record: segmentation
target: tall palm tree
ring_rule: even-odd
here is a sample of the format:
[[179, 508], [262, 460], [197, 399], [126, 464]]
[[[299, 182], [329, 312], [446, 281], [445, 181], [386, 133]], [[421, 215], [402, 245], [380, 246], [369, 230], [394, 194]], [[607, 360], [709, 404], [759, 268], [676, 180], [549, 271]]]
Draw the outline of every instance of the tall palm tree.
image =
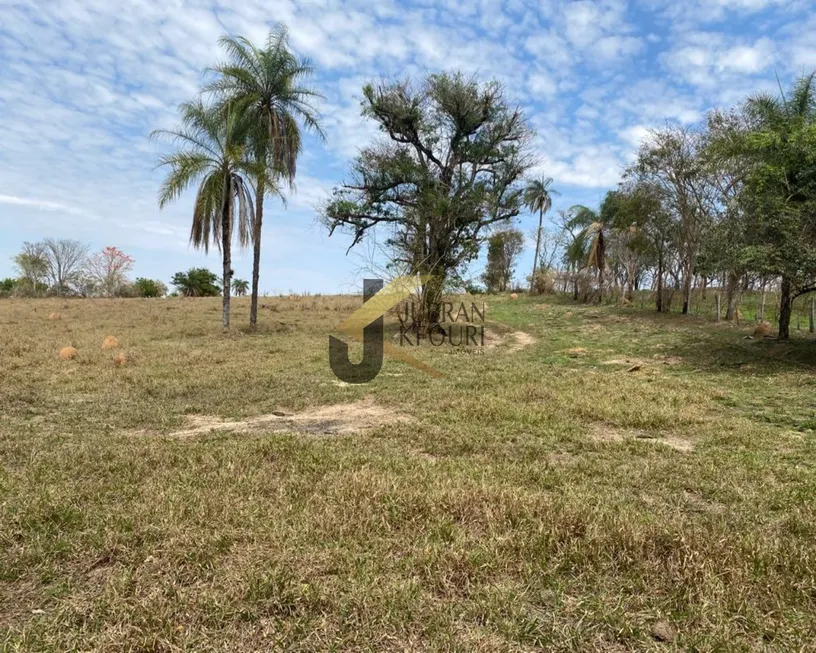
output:
[[245, 246], [249, 244], [253, 207], [251, 180], [256, 179], [259, 173], [257, 164], [247, 151], [247, 138], [250, 127], [238, 112], [217, 107], [209, 107], [198, 100], [180, 105], [181, 126], [173, 130], [159, 130], [152, 132], [152, 137], [165, 137], [178, 146], [178, 150], [160, 157], [158, 166], [170, 166], [170, 172], [160, 188], [159, 203], [161, 208], [180, 196], [190, 185], [198, 184], [190, 236], [192, 245], [207, 252], [211, 241], [221, 250], [223, 265], [223, 327], [228, 330], [230, 324], [231, 246], [236, 223], [239, 245]]
[[249, 287], [249, 283], [245, 280], [241, 279], [234, 279], [232, 282], [232, 288], [236, 296], [242, 297], [246, 295]]
[[324, 139], [312, 101], [323, 97], [302, 82], [313, 74], [314, 69], [308, 59], [299, 58], [291, 52], [286, 28], [279, 24], [270, 33], [264, 46], [260, 49], [243, 37], [223, 36], [219, 42], [228, 54], [228, 61], [213, 68], [217, 78], [205, 87], [205, 92], [213, 93], [224, 103], [231, 105], [256, 126], [253, 136], [253, 154], [264, 170], [257, 178], [255, 215], [252, 227], [253, 255], [252, 294], [249, 325], [255, 326], [257, 318], [259, 271], [264, 201], [266, 194], [281, 194], [278, 185], [267, 180], [275, 177], [270, 170], [287, 181], [291, 189], [294, 185], [297, 158], [301, 148], [300, 123]]
[[539, 213], [539, 223], [537, 233], [536, 247], [531, 278], [530, 290], [532, 291], [539, 262], [540, 246], [542, 233], [543, 215], [549, 211], [552, 206], [552, 196], [561, 194], [551, 188], [553, 178], [540, 178], [542, 179], [531, 180], [526, 187], [524, 195], [524, 203], [530, 211]]

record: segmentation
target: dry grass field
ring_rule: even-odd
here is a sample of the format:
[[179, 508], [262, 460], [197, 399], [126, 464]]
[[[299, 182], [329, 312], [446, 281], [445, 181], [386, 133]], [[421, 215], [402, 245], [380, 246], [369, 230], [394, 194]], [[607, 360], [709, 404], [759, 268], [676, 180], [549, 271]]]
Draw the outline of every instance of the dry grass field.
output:
[[[360, 298], [265, 298], [258, 333], [220, 331], [220, 299], [112, 300], [9, 300], [0, 302], [0, 643], [1, 651], [462, 651], [816, 651], [816, 342], [745, 339], [752, 329], [628, 309], [575, 305], [555, 299], [486, 297], [491, 346], [476, 356], [425, 347], [414, 355], [446, 374], [439, 380], [388, 358], [379, 376], [365, 387], [339, 383], [328, 367], [328, 333], [360, 304]], [[247, 323], [248, 300], [235, 300], [234, 325]], [[57, 353], [71, 345], [77, 356], [61, 361]], [[118, 346], [102, 349], [106, 336], [115, 336]]]

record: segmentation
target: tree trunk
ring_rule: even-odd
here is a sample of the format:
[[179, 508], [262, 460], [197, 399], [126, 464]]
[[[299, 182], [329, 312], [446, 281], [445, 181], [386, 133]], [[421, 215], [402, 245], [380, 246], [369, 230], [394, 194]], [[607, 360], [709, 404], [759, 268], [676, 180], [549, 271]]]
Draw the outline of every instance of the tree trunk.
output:
[[223, 329], [230, 329], [230, 302], [231, 280], [232, 273], [231, 266], [231, 238], [232, 216], [232, 194], [231, 177], [228, 175], [225, 181], [225, 192], [224, 205], [222, 211], [222, 245], [223, 267], [223, 286], [222, 290], [223, 302]]
[[726, 296], [727, 309], [725, 317], [726, 321], [734, 321], [737, 316], [737, 308], [739, 301], [740, 294], [739, 290], [740, 286], [739, 282], [740, 280], [739, 275], [733, 271], [729, 271], [727, 279]]
[[778, 340], [785, 341], [789, 340], [790, 334], [790, 322], [792, 311], [792, 301], [791, 282], [788, 276], [782, 276], [781, 291]]
[[686, 315], [689, 311], [692, 280], [692, 276], [691, 265], [688, 265], [684, 271], [683, 286], [683, 303], [682, 314]]
[[536, 246], [530, 284], [530, 293], [533, 293], [535, 282], [535, 276], [538, 266], [538, 261], [540, 250], [540, 244], [542, 232], [543, 216], [543, 210], [540, 210], [539, 219], [539, 224], [537, 234]]
[[263, 177], [259, 177], [257, 182], [255, 223], [253, 226], [253, 263], [251, 296], [250, 319], [250, 328], [254, 329], [256, 327], [257, 319], [259, 283], [259, 271], [261, 248], [261, 242], [264, 196], [265, 189]]
[[579, 274], [577, 264], [573, 265], [573, 298], [576, 302], [579, 297], [579, 280], [578, 276]]
[[656, 307], [657, 312], [663, 312], [663, 290], [664, 266], [663, 253], [661, 249], [658, 256], [657, 292]]
[[598, 272], [599, 292], [599, 296], [598, 303], [601, 304], [603, 303], [604, 293], [604, 279], [603, 268], [599, 267]]
[[422, 305], [422, 314], [420, 318], [420, 327], [424, 330], [428, 332], [436, 325], [440, 324], [440, 312], [444, 282], [444, 272], [438, 269], [432, 272], [430, 277], [425, 284], [423, 288]]
[[636, 283], [635, 265], [631, 263], [631, 258], [630, 263], [626, 268], [626, 282], [625, 299], [631, 303], [634, 299], [634, 295]]

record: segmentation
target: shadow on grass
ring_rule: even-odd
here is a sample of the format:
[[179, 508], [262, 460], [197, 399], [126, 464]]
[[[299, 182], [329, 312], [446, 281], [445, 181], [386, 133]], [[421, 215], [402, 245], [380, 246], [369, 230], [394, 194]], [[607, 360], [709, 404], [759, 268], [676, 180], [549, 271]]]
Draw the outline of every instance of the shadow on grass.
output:
[[710, 372], [720, 371], [729, 372], [750, 370], [751, 374], [763, 375], [796, 370], [809, 372], [816, 370], [816, 337], [804, 332], [793, 331], [790, 342], [779, 342], [776, 337], [757, 337], [753, 335], [754, 324], [744, 322], [740, 325], [724, 322], [717, 322], [699, 316], [652, 312], [635, 308], [574, 304], [576, 317], [587, 323], [596, 322], [617, 322], [635, 324], [652, 332], [665, 332], [668, 336], [664, 353], [683, 359], [686, 364]]

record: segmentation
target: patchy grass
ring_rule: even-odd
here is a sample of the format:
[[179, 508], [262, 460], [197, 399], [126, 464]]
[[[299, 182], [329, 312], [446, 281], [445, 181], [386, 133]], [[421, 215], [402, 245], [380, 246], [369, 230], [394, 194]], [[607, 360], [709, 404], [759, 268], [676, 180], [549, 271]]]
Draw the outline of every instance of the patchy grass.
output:
[[[389, 359], [377, 379], [367, 387], [338, 384], [327, 364], [327, 334], [361, 302], [355, 297], [265, 299], [259, 332], [219, 332], [219, 299], [0, 301], [0, 327], [5, 336], [0, 375], [0, 650], [53, 651], [535, 651], [768, 651], [809, 650], [816, 635], [815, 343], [745, 340], [753, 325], [737, 328], [690, 318], [532, 298], [487, 297], [487, 319], [504, 325], [483, 355], [455, 355], [442, 349], [411, 351], [447, 375], [437, 380]], [[407, 418], [371, 420], [364, 429], [297, 429], [265, 428], [258, 416], [325, 415], [348, 403]], [[114, 335], [128, 364], [118, 366], [99, 343]], [[248, 300], [234, 300], [234, 325], [248, 322]], [[214, 426], [182, 438], [172, 435], [204, 421]], [[74, 360], [58, 360], [66, 345], [78, 349]]]

